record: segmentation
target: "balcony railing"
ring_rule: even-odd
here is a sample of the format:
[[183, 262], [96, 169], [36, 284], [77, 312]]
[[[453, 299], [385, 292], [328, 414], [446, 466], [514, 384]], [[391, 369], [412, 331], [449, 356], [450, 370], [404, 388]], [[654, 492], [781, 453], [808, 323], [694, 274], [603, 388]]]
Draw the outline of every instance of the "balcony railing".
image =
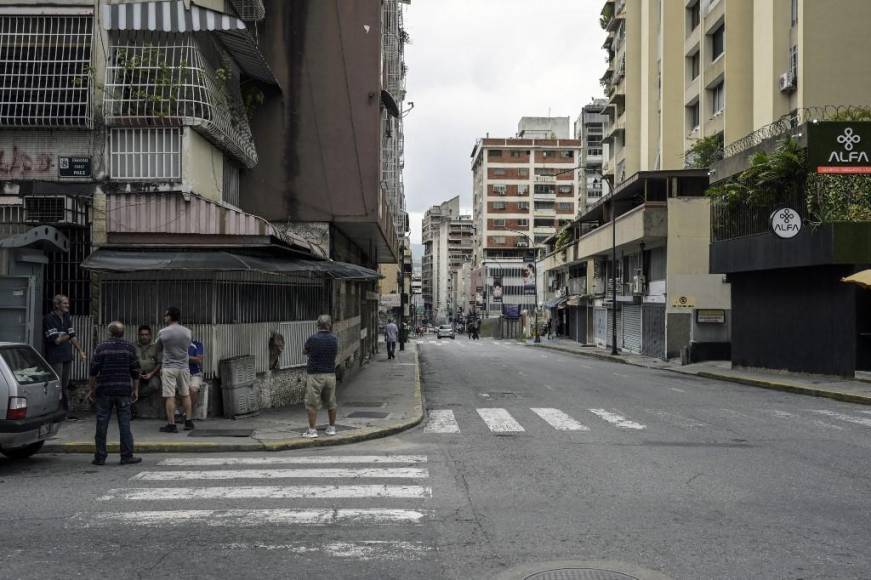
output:
[[779, 207], [790, 207], [799, 213], [803, 220], [807, 220], [808, 216], [806, 200], [803, 195], [795, 195], [776, 203], [761, 205], [753, 205], [743, 202], [729, 204], [716, 200], [711, 202], [711, 240], [717, 242], [767, 233], [769, 229], [769, 222], [772, 212]]

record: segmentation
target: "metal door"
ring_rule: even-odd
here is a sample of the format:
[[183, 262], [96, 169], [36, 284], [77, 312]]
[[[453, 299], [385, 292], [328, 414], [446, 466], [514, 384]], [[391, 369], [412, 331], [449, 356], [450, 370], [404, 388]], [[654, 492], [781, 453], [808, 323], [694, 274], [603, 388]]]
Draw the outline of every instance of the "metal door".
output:
[[32, 344], [37, 347], [32, 331], [35, 311], [35, 280], [29, 277], [0, 276], [0, 342], [18, 342]]
[[622, 307], [624, 326], [623, 347], [627, 350], [634, 353], [640, 353], [642, 340], [641, 341], [642, 319], [641, 305], [631, 305], [627, 304]]
[[660, 358], [665, 358], [665, 315], [666, 309], [664, 304], [647, 303], [642, 306], [643, 326], [642, 354]]

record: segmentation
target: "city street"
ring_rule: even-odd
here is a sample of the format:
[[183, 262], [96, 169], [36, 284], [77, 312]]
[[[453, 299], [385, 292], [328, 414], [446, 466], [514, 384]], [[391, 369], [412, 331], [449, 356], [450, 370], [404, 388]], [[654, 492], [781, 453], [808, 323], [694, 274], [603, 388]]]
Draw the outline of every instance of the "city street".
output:
[[0, 564], [3, 578], [106, 577], [171, 578], [492, 578], [514, 567], [552, 561], [610, 561], [616, 569], [651, 570], [675, 579], [725, 578], [856, 579], [871, 577], [871, 490], [867, 460], [871, 446], [871, 412], [869, 408], [544, 351], [511, 341], [442, 339], [429, 335], [417, 341], [428, 421], [398, 436], [347, 446], [272, 453], [145, 455], [143, 464], [122, 468], [114, 455], [104, 468], [92, 466], [87, 455], [42, 455], [20, 463], [0, 459]]

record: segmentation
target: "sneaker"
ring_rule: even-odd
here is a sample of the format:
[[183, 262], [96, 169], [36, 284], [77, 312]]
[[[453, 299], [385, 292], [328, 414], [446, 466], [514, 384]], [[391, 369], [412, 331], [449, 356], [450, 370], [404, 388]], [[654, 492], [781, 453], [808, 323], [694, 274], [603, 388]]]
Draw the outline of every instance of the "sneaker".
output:
[[336, 435], [336, 427], [333, 425], [331, 425], [325, 428], [325, 434], [329, 436]]
[[105, 458], [94, 458], [91, 463], [97, 466], [104, 466], [106, 461]]
[[195, 427], [193, 420], [190, 419], [186, 419], [184, 423], [184, 430], [187, 431], [193, 430]]
[[177, 425], [173, 424], [167, 424], [159, 429], [160, 432], [169, 433], [178, 433]]
[[316, 438], [318, 437], [318, 433], [316, 429], [314, 429], [308, 428], [302, 435], [302, 437], [307, 438]]
[[122, 457], [120, 461], [120, 465], [126, 465], [137, 464], [142, 462], [142, 457], [131, 456], [129, 457]]

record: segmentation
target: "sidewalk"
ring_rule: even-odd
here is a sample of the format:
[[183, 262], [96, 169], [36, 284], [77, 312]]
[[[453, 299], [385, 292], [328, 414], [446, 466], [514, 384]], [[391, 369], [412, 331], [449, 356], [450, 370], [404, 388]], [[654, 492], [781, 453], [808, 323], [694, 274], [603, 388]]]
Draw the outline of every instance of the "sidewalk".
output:
[[[338, 411], [336, 436], [328, 437], [322, 433], [327, 423], [325, 408], [318, 415], [320, 436], [316, 439], [303, 439], [300, 434], [307, 428], [306, 410], [302, 404], [282, 409], [269, 409], [254, 417], [238, 419], [211, 418], [197, 422], [194, 431], [171, 434], [158, 432], [166, 421], [136, 419], [132, 424], [136, 453], [275, 451], [308, 447], [347, 444], [391, 435], [413, 427], [424, 418], [417, 346], [409, 341], [404, 352], [397, 351], [395, 360], [387, 361], [384, 348], [346, 384], [338, 386], [337, 395]], [[94, 415], [89, 415], [76, 422], [67, 421], [63, 424], [57, 437], [46, 442], [42, 452], [94, 453]], [[113, 416], [108, 435], [110, 453], [118, 453], [118, 430]]]
[[542, 343], [536, 344], [531, 340], [526, 341], [527, 346], [549, 349], [628, 365], [664, 370], [753, 386], [805, 395], [829, 398], [846, 402], [871, 405], [871, 373], [857, 372], [857, 379], [850, 379], [785, 372], [769, 371], [761, 369], [732, 369], [730, 361], [709, 361], [682, 366], [678, 360], [666, 361], [651, 357], [627, 353], [612, 355], [605, 349], [581, 345], [569, 339], [547, 339], [542, 336]]

